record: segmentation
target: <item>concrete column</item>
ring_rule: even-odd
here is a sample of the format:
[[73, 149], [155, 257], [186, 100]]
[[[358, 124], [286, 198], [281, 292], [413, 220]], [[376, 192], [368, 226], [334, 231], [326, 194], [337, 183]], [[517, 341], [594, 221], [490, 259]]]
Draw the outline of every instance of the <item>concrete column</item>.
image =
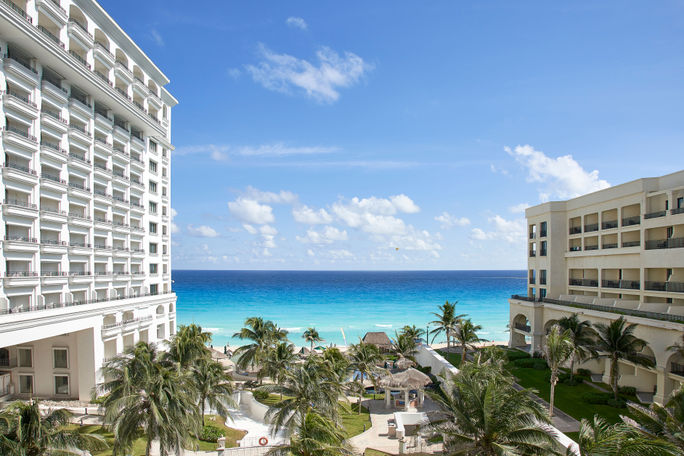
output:
[[602, 381], [605, 383], [610, 385], [610, 367], [611, 361], [608, 359], [604, 359], [604, 370], [603, 377]]
[[419, 390], [418, 395], [418, 403], [419, 407], [422, 407], [424, 403], [424, 390]]
[[391, 390], [390, 390], [386, 388], [385, 391], [385, 408], [389, 409], [391, 406]]
[[404, 409], [407, 410], [409, 409], [409, 390], [407, 389], [405, 390], [404, 391], [404, 403], [405, 401]]
[[96, 327], [77, 332], [78, 380], [78, 396], [80, 401], [90, 401], [92, 392], [96, 385], [102, 381], [102, 375], [100, 371], [104, 358], [104, 345], [101, 339], [101, 325], [94, 326]]
[[654, 401], [660, 404], [664, 404], [670, 396], [672, 387], [672, 383], [667, 377], [667, 372], [666, 368], [659, 366], [656, 367], [657, 373], [657, 378], [656, 382], [657, 388], [654, 397]]

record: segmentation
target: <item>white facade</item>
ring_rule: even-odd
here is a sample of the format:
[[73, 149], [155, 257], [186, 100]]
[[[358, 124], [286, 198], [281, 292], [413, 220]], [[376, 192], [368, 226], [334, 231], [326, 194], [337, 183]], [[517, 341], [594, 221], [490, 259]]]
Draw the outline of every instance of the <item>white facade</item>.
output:
[[152, 342], [166, 339], [175, 332], [175, 294], [171, 291], [170, 194], [171, 109], [177, 102], [163, 86], [170, 81], [96, 2], [92, 0], [0, 0], [0, 128], [2, 213], [0, 263], [0, 397], [38, 397], [89, 400], [103, 361], [140, 340]]
[[[572, 313], [579, 313], [581, 319], [605, 323], [624, 315], [629, 322], [639, 324], [636, 334], [650, 343], [644, 354], [653, 358], [657, 366], [651, 370], [625, 362], [621, 364], [620, 384], [634, 386], [640, 391], [653, 394], [656, 401], [661, 402], [677, 387], [684, 382], [684, 361], [666, 348], [681, 340], [684, 329], [684, 170], [667, 176], [641, 179], [562, 202], [548, 202], [526, 210], [528, 226], [528, 292], [526, 297], [514, 297], [510, 301], [511, 346], [526, 346], [532, 351], [539, 351], [547, 329], [559, 319]], [[591, 362], [586, 367], [608, 379], [608, 363]]]

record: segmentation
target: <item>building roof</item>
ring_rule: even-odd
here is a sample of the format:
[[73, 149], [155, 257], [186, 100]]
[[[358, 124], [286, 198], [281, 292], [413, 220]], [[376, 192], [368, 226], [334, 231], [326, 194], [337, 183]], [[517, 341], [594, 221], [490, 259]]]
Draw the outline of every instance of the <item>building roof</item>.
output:
[[384, 348], [388, 348], [392, 346], [391, 340], [390, 339], [385, 332], [367, 332], [364, 336], [362, 340], [365, 343], [372, 344]]
[[420, 389], [431, 383], [430, 377], [423, 373], [413, 368], [409, 368], [409, 369], [393, 373], [390, 373], [380, 378], [378, 382], [378, 385], [384, 388], [413, 389]]

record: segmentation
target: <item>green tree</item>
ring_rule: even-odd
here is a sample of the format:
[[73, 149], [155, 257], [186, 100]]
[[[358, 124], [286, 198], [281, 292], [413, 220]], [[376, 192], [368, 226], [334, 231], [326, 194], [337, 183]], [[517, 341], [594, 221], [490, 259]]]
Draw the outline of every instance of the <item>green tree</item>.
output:
[[18, 401], [12, 403], [0, 412], [0, 454], [7, 456], [50, 456], [75, 455], [80, 454], [84, 451], [92, 451], [106, 449], [107, 445], [101, 436], [91, 434], [79, 433], [77, 429], [68, 428], [72, 414], [63, 408], [52, 411], [46, 415], [41, 415], [38, 401], [24, 402]]
[[407, 358], [412, 359], [417, 352], [417, 347], [416, 340], [411, 334], [405, 333], [399, 333], [395, 332], [395, 337], [392, 343], [392, 348], [395, 353], [400, 356]]
[[[580, 456], [658, 456], [679, 455], [675, 448], [663, 440], [644, 438], [628, 426], [621, 423], [613, 425], [608, 424], [602, 417], [595, 415], [592, 420], [582, 419], [580, 425], [579, 435], [576, 449]], [[566, 454], [570, 456], [575, 456], [575, 452], [569, 449]]]
[[562, 331], [560, 325], [553, 325], [546, 337], [542, 348], [545, 359], [551, 371], [550, 384], [549, 417], [552, 417], [554, 410], [555, 388], [558, 381], [558, 377], [561, 366], [566, 363], [573, 353], [573, 344], [570, 330]]
[[684, 359], [684, 335], [681, 336], [681, 341], [674, 344], [668, 347], [667, 348], [668, 351], [671, 351], [678, 355], [680, 359], [681, 358]]
[[455, 315], [455, 308], [456, 302], [451, 303], [447, 300], [444, 305], [438, 307], [440, 313], [432, 313], [438, 319], [429, 323], [437, 327], [430, 332], [433, 334], [433, 341], [436, 336], [442, 333], [445, 333], [447, 342], [447, 349], [449, 348], [452, 335], [455, 333], [457, 326], [461, 318], [465, 316], [465, 314], [459, 315]]
[[627, 324], [623, 316], [607, 325], [600, 323], [595, 325], [597, 336], [594, 347], [596, 354], [591, 358], [604, 359], [608, 359], [610, 363], [610, 382], [616, 401], [618, 397], [619, 361], [625, 359], [635, 364], [647, 367], [652, 367], [655, 365], [654, 361], [640, 352], [649, 344], [644, 340], [634, 336], [634, 332], [637, 326], [636, 324]]
[[622, 416], [622, 420], [636, 431], [646, 438], [652, 440], [658, 439], [666, 441], [678, 448], [682, 455], [684, 452], [684, 389], [681, 388], [673, 394], [664, 406], [656, 403], [651, 404], [648, 408], [634, 403], [627, 404], [631, 413], [631, 417]]
[[461, 357], [460, 364], [462, 365], [466, 359], [468, 350], [470, 348], [474, 349], [476, 343], [486, 341], [485, 339], [481, 339], [476, 333], [483, 328], [479, 325], [474, 325], [470, 319], [464, 319], [466, 320], [461, 320], [457, 327], [454, 337], [461, 347]]
[[177, 363], [171, 363], [163, 360], [154, 344], [140, 342], [125, 351], [123, 355], [114, 358], [103, 365], [103, 375], [106, 381], [98, 386], [97, 390], [102, 396], [101, 406], [104, 410], [104, 425], [112, 430], [115, 438], [114, 455], [125, 454], [131, 451], [133, 443], [142, 432], [147, 442], [145, 455], [149, 456], [153, 440], [159, 441], [161, 456], [175, 454], [179, 449], [191, 447], [193, 443], [192, 438], [200, 433], [200, 418], [193, 381], [189, 372], [179, 368]]
[[335, 422], [310, 410], [305, 416], [301, 423], [291, 437], [289, 443], [277, 447], [269, 451], [266, 455], [273, 456], [333, 456], [346, 455], [350, 456], [355, 454], [348, 444], [344, 443], [344, 436]]
[[173, 336], [169, 345], [168, 355], [174, 361], [180, 364], [181, 367], [186, 368], [191, 365], [197, 360], [201, 358], [208, 357], [210, 353], [207, 346], [211, 341], [211, 333], [202, 331], [201, 326], [194, 324], [186, 325], [181, 325], [178, 329], [177, 333]]
[[270, 348], [276, 343], [283, 341], [287, 339], [287, 332], [279, 328], [270, 320], [266, 321], [260, 317], [250, 317], [245, 320], [245, 327], [232, 336], [243, 340], [247, 340], [251, 342], [238, 348], [235, 352], [237, 356], [237, 366], [242, 369], [246, 369], [249, 367], [254, 367], [259, 365]]
[[400, 334], [401, 334], [414, 339], [417, 340], [421, 338], [426, 335], [425, 329], [419, 328], [414, 325], [408, 326], [410, 325], [406, 325], [401, 329]]
[[429, 428], [442, 435], [445, 453], [454, 455], [475, 456], [551, 454], [559, 447], [548, 427], [550, 421], [544, 408], [533, 400], [530, 390], [515, 390], [512, 379], [502, 375], [496, 366], [488, 368], [480, 366], [476, 369], [470, 369], [467, 362], [459, 374], [449, 376], [440, 384], [441, 394], [432, 394], [433, 399], [440, 404], [448, 419]]
[[294, 365], [297, 360], [297, 356], [294, 351], [294, 345], [290, 344], [287, 342], [281, 342], [269, 350], [268, 354], [262, 362], [264, 375], [268, 376], [276, 383], [281, 383], [283, 380], [288, 370]]
[[580, 321], [577, 314], [573, 313], [571, 316], [560, 318], [558, 324], [562, 330], [570, 330], [573, 346], [573, 353], [571, 357], [570, 374], [571, 382], [574, 377], [575, 367], [576, 362], [579, 363], [587, 359], [596, 354], [593, 348], [595, 341], [595, 332], [592, 328], [591, 324], [588, 320]]
[[349, 365], [349, 360], [337, 347], [332, 347], [325, 350], [323, 354], [323, 359], [327, 364], [331, 370], [337, 377], [338, 381], [343, 382], [348, 371]]
[[198, 401], [202, 423], [204, 422], [205, 410], [206, 404], [220, 416], [230, 416], [229, 408], [235, 405], [232, 395], [234, 391], [232, 383], [232, 378], [230, 374], [221, 363], [206, 357], [197, 360], [192, 369], [191, 380], [198, 396]]
[[[376, 391], [377, 389], [377, 381], [376, 374], [381, 370], [377, 365], [384, 360], [378, 349], [375, 345], [365, 343], [361, 341], [357, 344], [351, 345], [349, 353], [350, 361], [350, 368], [353, 372], [353, 380], [362, 386], [364, 378], [368, 378], [372, 383]], [[362, 387], [359, 389], [357, 385], [356, 389], [359, 393], [358, 412], [361, 413], [361, 404], [363, 397]]]
[[305, 341], [310, 343], [310, 349], [313, 353], [314, 343], [322, 342], [324, 340], [319, 334], [317, 330], [313, 327], [308, 327], [304, 332], [302, 336], [305, 340]]

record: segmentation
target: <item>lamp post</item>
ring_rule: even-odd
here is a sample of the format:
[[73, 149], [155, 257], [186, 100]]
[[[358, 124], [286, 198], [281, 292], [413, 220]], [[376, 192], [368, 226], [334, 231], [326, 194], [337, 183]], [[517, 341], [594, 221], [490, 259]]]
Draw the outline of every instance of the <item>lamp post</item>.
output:
[[426, 345], [430, 345], [429, 334], [429, 324], [430, 323], [426, 324]]

